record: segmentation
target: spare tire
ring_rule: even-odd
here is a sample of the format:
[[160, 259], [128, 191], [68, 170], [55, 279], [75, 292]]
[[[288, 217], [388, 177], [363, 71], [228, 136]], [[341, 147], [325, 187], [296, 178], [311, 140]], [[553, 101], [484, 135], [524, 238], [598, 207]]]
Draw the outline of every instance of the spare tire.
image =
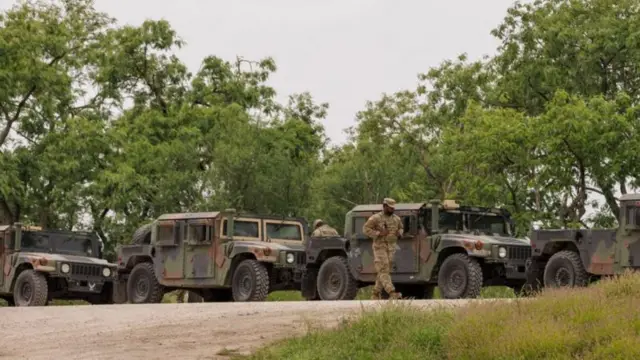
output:
[[150, 244], [151, 240], [151, 223], [149, 223], [139, 227], [133, 234], [132, 237], [132, 244], [139, 245], [146, 244]]

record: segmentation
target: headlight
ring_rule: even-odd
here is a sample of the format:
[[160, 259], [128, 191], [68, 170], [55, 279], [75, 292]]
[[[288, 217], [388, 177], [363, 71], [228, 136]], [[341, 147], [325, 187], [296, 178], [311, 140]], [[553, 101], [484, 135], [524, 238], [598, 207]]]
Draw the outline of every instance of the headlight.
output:
[[505, 258], [507, 255], [507, 251], [504, 247], [500, 247], [498, 250], [498, 256], [501, 258]]
[[104, 277], [109, 277], [111, 274], [111, 270], [109, 268], [105, 267], [104, 269], [103, 267], [102, 273]]
[[293, 263], [295, 259], [294, 254], [290, 253], [289, 252], [286, 256], [286, 262], [290, 264], [292, 264]]
[[62, 264], [60, 269], [62, 273], [66, 273], [65, 274], [70, 272], [70, 265], [66, 263], [64, 263]]

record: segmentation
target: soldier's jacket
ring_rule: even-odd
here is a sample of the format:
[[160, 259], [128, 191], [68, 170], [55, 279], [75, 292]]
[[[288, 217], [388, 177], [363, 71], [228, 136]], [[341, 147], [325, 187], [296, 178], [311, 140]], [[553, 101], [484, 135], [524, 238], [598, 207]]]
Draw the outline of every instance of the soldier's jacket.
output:
[[324, 237], [339, 236], [338, 232], [333, 228], [326, 224], [324, 224], [319, 227], [313, 231], [312, 236], [313, 237]]
[[[375, 241], [385, 240], [390, 241], [397, 241], [397, 234], [401, 237], [404, 231], [401, 219], [397, 215], [393, 214], [389, 216], [382, 211], [371, 216], [366, 222], [363, 227], [363, 233]], [[386, 237], [381, 237], [380, 232], [386, 227], [388, 234]]]

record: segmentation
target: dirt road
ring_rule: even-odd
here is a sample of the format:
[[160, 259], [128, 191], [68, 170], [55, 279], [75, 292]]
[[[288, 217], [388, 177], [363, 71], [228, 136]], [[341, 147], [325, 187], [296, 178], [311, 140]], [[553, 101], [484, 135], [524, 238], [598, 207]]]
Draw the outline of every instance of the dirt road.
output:
[[[286, 337], [302, 334], [311, 326], [334, 326], [345, 316], [357, 314], [363, 308], [377, 309], [385, 302], [371, 301], [343, 301], [339, 302], [274, 302], [252, 303], [207, 303], [83, 306], [54, 306], [35, 308], [0, 308], [0, 359], [7, 359], [172, 359], [224, 359], [224, 352], [247, 353], [269, 342]], [[409, 302], [414, 306], [433, 308], [439, 306], [458, 306], [467, 304], [470, 300], [427, 300]]]

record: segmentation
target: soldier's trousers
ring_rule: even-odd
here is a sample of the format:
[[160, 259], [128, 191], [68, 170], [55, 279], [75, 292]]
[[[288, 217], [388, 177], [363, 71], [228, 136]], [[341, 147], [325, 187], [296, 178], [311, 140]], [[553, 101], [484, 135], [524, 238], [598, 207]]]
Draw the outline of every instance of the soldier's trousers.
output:
[[396, 242], [387, 242], [383, 240], [375, 240], [373, 244], [374, 263], [376, 272], [377, 273], [376, 280], [374, 287], [374, 292], [380, 293], [383, 288], [389, 294], [395, 291], [395, 288], [392, 283], [390, 274], [396, 249]]

